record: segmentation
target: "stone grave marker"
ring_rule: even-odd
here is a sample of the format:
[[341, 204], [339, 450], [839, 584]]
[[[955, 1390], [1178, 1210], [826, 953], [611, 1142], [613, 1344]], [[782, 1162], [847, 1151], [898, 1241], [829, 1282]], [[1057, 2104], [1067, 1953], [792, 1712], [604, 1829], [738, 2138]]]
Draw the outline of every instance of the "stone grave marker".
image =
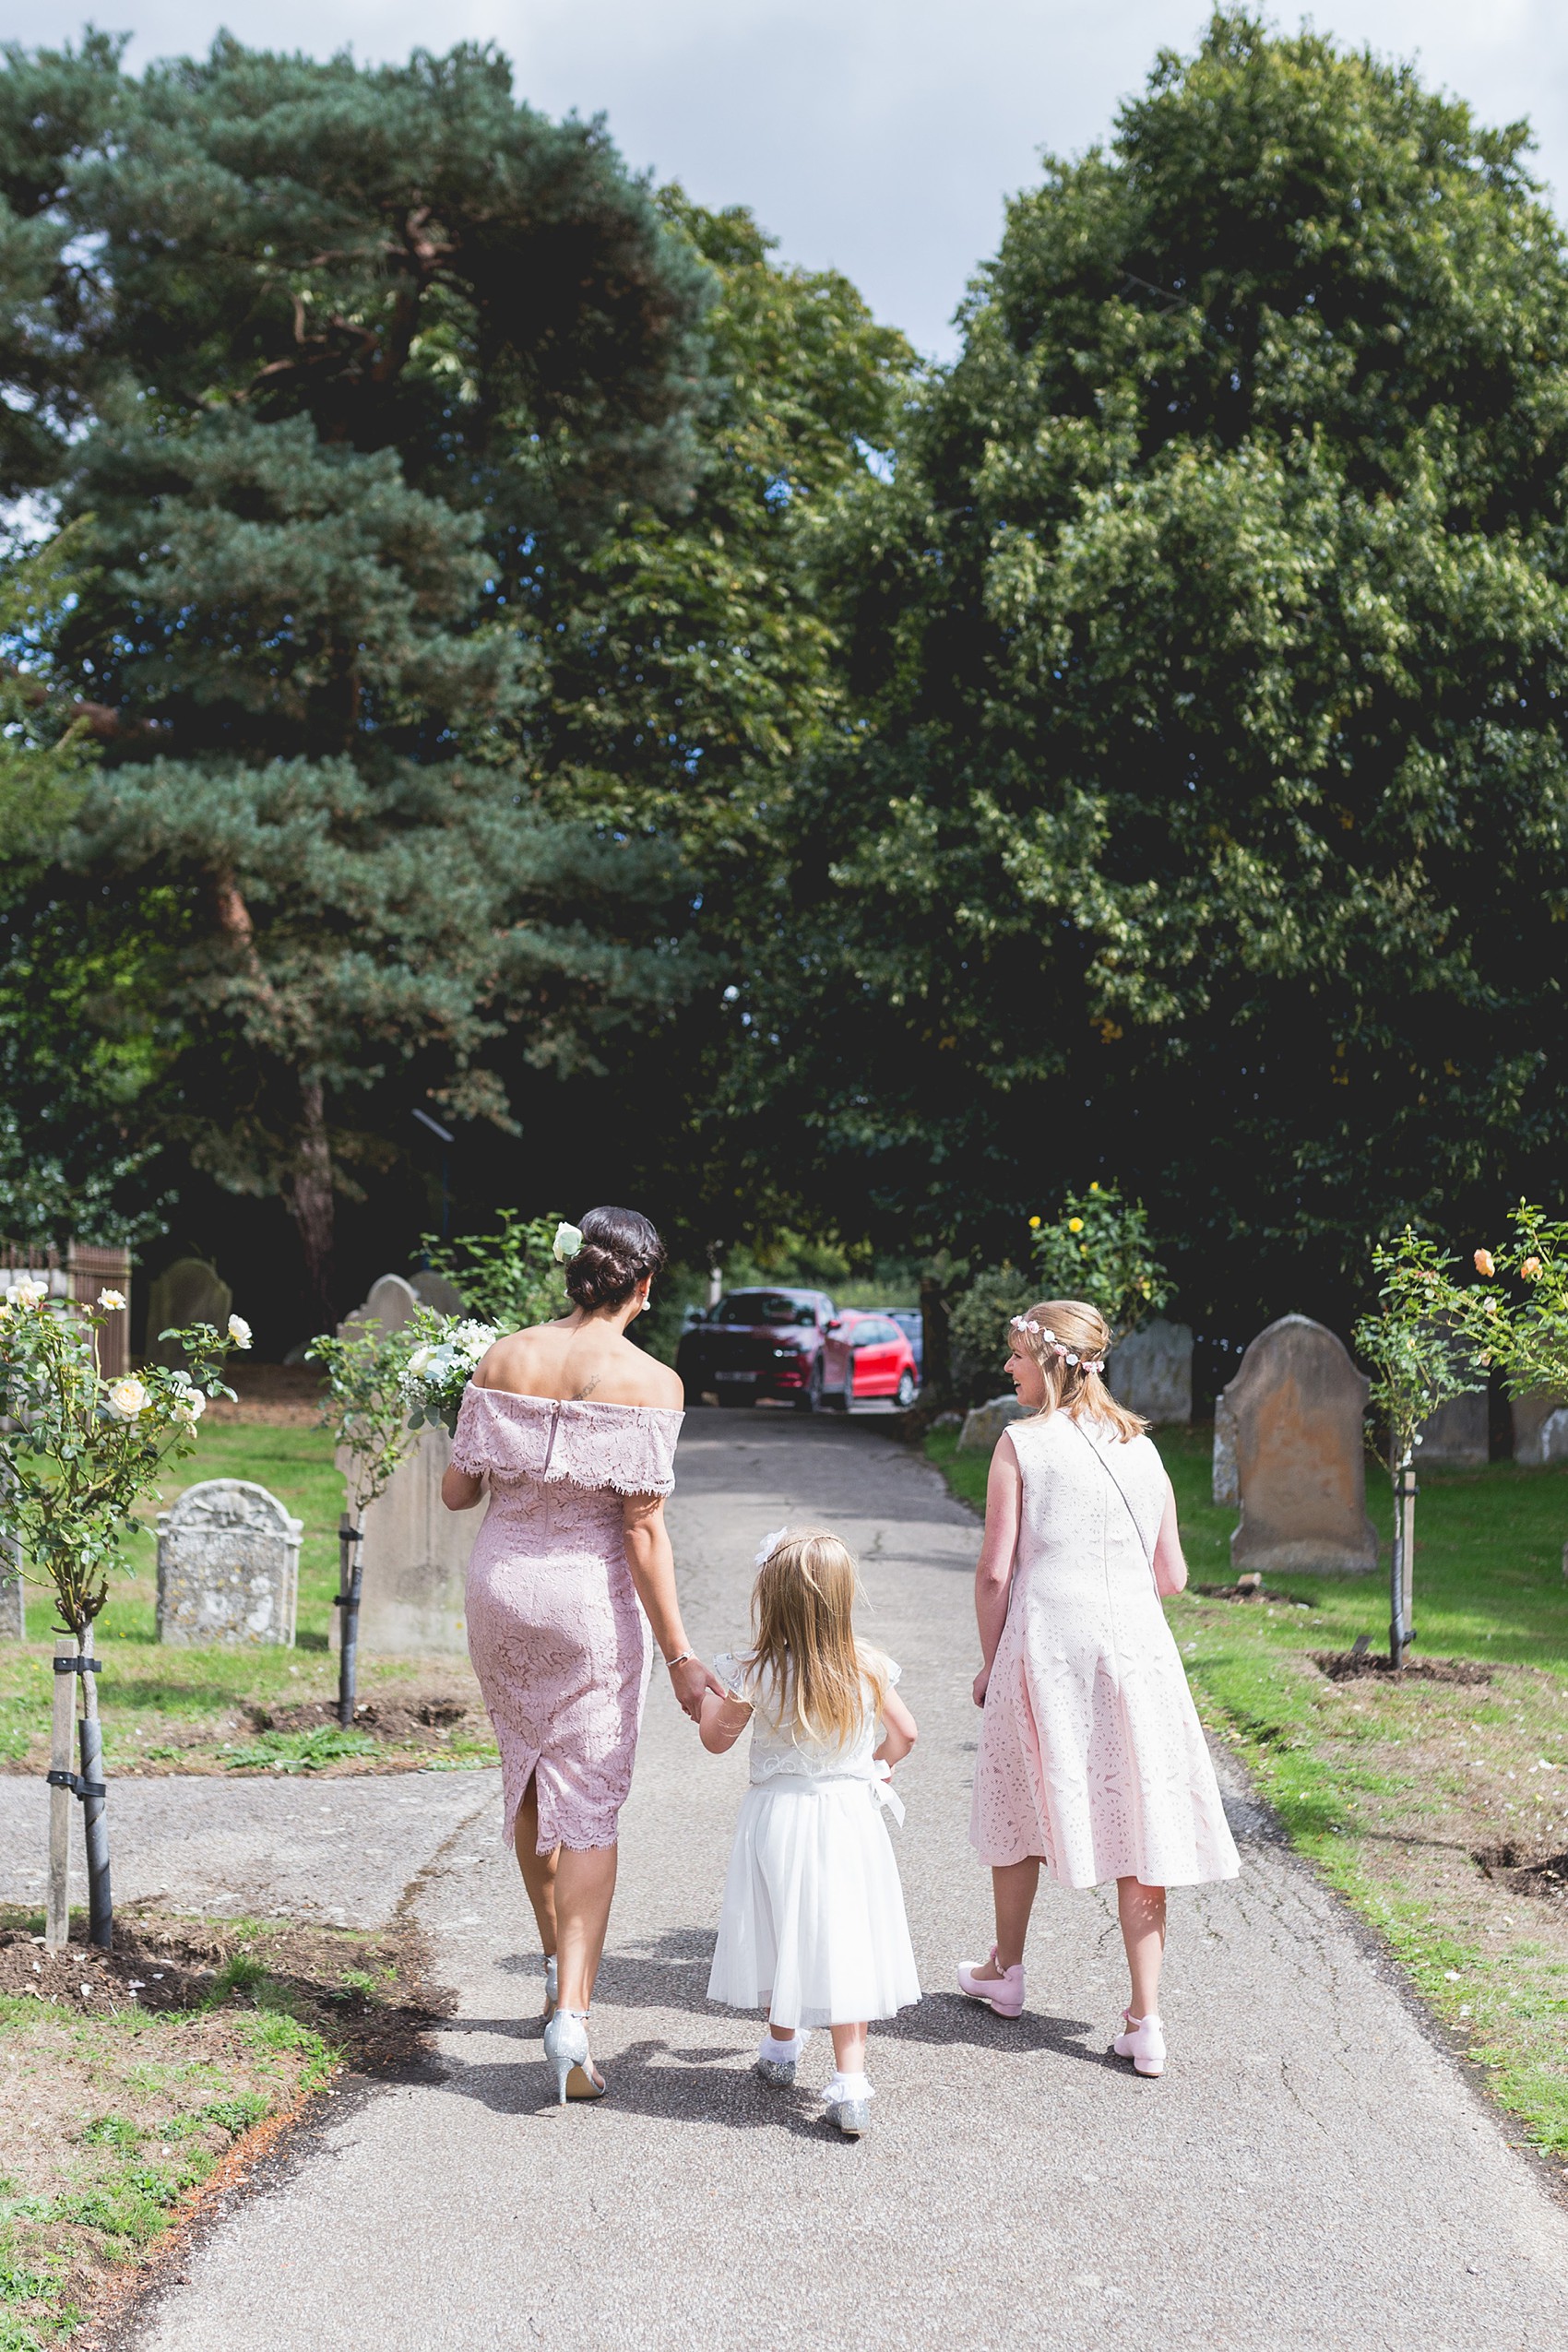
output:
[[467, 1655], [464, 1590], [469, 1558], [487, 1505], [485, 1501], [462, 1513], [447, 1512], [440, 1499], [441, 1481], [451, 1456], [451, 1440], [445, 1427], [426, 1427], [380, 1498], [366, 1511], [362, 1546], [363, 1578], [359, 1623], [361, 1650], [380, 1655]]
[[1118, 1400], [1156, 1425], [1185, 1425], [1191, 1423], [1194, 1336], [1191, 1327], [1153, 1317], [1118, 1342], [1107, 1363], [1106, 1380]]
[[420, 1302], [444, 1315], [461, 1316], [465, 1312], [465, 1303], [460, 1292], [448, 1277], [427, 1269], [421, 1269], [410, 1277], [410, 1286]]
[[422, 1301], [410, 1281], [394, 1273], [378, 1277], [365, 1300], [339, 1327], [339, 1336], [358, 1336], [374, 1324], [377, 1328], [377, 1336], [387, 1337], [405, 1328]]
[[1421, 1425], [1418, 1467], [1434, 1465], [1470, 1467], [1484, 1466], [1490, 1458], [1490, 1407], [1485, 1389], [1450, 1399]]
[[293, 1646], [296, 1629], [298, 1570], [303, 1526], [266, 1488], [242, 1479], [213, 1479], [194, 1484], [158, 1520], [157, 1629], [160, 1641], [181, 1646], [276, 1645]]
[[1550, 1392], [1538, 1392], [1511, 1400], [1515, 1462], [1522, 1467], [1542, 1467], [1568, 1458], [1568, 1415], [1562, 1396]]
[[965, 1416], [957, 1444], [957, 1451], [992, 1453], [1003, 1431], [1009, 1423], [1024, 1417], [1026, 1410], [1015, 1393], [1007, 1393], [971, 1409]]
[[1380, 1547], [1365, 1509], [1364, 1415], [1368, 1384], [1336, 1335], [1306, 1316], [1291, 1314], [1268, 1326], [1245, 1348], [1241, 1368], [1222, 1394], [1232, 1427], [1241, 1519], [1230, 1542], [1231, 1563], [1235, 1572], [1356, 1574], [1375, 1570]]
[[168, 1327], [185, 1327], [198, 1322], [208, 1322], [222, 1332], [232, 1306], [232, 1292], [209, 1262], [188, 1256], [171, 1264], [149, 1286], [145, 1354], [149, 1361], [176, 1370], [185, 1361], [183, 1351], [172, 1342], [160, 1342], [158, 1334]]

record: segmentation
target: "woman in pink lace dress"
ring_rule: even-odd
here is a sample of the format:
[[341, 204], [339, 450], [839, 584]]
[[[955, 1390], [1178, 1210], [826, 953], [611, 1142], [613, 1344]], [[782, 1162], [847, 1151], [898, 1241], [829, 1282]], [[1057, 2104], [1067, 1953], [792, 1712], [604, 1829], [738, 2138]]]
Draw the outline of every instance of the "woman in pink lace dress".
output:
[[663, 1657], [678, 1703], [695, 1719], [706, 1689], [720, 1687], [693, 1654], [681, 1620], [662, 1500], [671, 1491], [683, 1397], [677, 1375], [626, 1339], [626, 1326], [644, 1310], [664, 1252], [653, 1226], [635, 1212], [600, 1207], [560, 1238], [572, 1310], [561, 1322], [504, 1336], [487, 1353], [464, 1397], [442, 1496], [449, 1509], [469, 1508], [488, 1487], [491, 1505], [475, 1542], [466, 1587], [469, 1647], [501, 1752], [506, 1820], [547, 1958], [546, 2043], [561, 2097], [600, 2097], [605, 2085], [588, 2058], [586, 2023], [615, 1884], [619, 1811], [628, 1791], [654, 1645]]
[[1008, 1370], [1028, 1415], [1004, 1431], [992, 1458], [976, 1600], [984, 1662], [974, 1693], [984, 1712], [975, 1777], [970, 1838], [992, 1871], [997, 1938], [988, 1963], [959, 1969], [959, 1990], [1009, 2017], [1022, 2012], [1024, 1944], [1041, 1866], [1060, 1884], [1081, 1889], [1114, 1881], [1133, 1993], [1113, 2049], [1146, 2075], [1162, 2073], [1166, 2049], [1157, 2001], [1165, 1935], [1165, 1887], [1232, 1878], [1240, 1867], [1206, 1746], [1160, 1599], [1187, 1582], [1170, 1479], [1142, 1422], [1114, 1401], [1100, 1378], [1111, 1333], [1096, 1309], [1079, 1302], [1053, 1301], [1015, 1319]]

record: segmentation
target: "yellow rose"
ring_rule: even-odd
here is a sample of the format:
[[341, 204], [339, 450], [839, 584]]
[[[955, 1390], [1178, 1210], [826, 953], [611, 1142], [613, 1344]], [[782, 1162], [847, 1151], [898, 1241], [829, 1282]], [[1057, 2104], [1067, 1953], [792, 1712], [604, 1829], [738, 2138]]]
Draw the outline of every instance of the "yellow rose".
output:
[[1477, 1269], [1485, 1278], [1491, 1278], [1495, 1272], [1495, 1263], [1491, 1252], [1481, 1247], [1474, 1253], [1474, 1263]]
[[1038, 1229], [1042, 1220], [1039, 1215], [1032, 1215], [1028, 1219], [1028, 1223], [1031, 1229]]
[[1068, 1230], [1075, 1234], [1080, 1233], [1084, 1229], [1084, 1220], [1080, 1218], [1075, 1218], [1068, 1220]]

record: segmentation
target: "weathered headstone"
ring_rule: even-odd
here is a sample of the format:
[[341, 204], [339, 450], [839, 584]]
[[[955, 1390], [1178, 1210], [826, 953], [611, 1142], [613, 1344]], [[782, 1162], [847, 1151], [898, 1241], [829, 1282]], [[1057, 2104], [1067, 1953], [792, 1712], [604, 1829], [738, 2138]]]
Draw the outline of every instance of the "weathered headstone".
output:
[[303, 1526], [268, 1490], [248, 1481], [218, 1479], [192, 1485], [158, 1519], [157, 1628], [160, 1641], [182, 1646], [276, 1645], [293, 1646], [296, 1630], [298, 1568]]
[[1522, 1467], [1544, 1467], [1568, 1457], [1568, 1413], [1564, 1412], [1565, 1399], [1552, 1392], [1538, 1392], [1511, 1401], [1515, 1462]]
[[410, 1277], [410, 1286], [419, 1301], [443, 1315], [460, 1316], [465, 1313], [465, 1302], [457, 1288], [448, 1277], [428, 1269], [421, 1269]]
[[358, 1636], [363, 1651], [384, 1655], [467, 1654], [464, 1590], [469, 1558], [486, 1503], [460, 1513], [448, 1512], [440, 1500], [441, 1480], [451, 1458], [451, 1441], [445, 1427], [427, 1427], [383, 1494], [366, 1512], [362, 1547], [363, 1582]]
[[1250, 1344], [1222, 1398], [1231, 1420], [1241, 1517], [1231, 1540], [1231, 1564], [1237, 1572], [1356, 1574], [1371, 1572], [1378, 1563], [1378, 1540], [1365, 1509], [1363, 1424], [1368, 1384], [1336, 1336], [1308, 1317], [1292, 1314], [1275, 1322]]
[[387, 1337], [401, 1330], [412, 1318], [420, 1303], [419, 1296], [407, 1279], [394, 1273], [378, 1277], [364, 1301], [339, 1326], [339, 1336], [358, 1336], [374, 1324], [377, 1336]]
[[15, 1537], [0, 1536], [0, 1639], [25, 1640], [25, 1588], [22, 1581], [20, 1547]]
[[1005, 1394], [971, 1409], [966, 1415], [956, 1450], [992, 1453], [1003, 1431], [1008, 1424], [1023, 1417], [1026, 1410], [1015, 1394]]
[[159, 1334], [166, 1328], [184, 1328], [201, 1321], [224, 1330], [232, 1304], [232, 1292], [210, 1263], [193, 1256], [175, 1261], [153, 1280], [148, 1289], [146, 1355], [151, 1362], [175, 1369], [184, 1362], [184, 1353], [172, 1342], [160, 1342]]
[[1211, 1492], [1214, 1504], [1239, 1508], [1241, 1500], [1237, 1468], [1234, 1420], [1223, 1392], [1216, 1401], [1212, 1465]]
[[1490, 1407], [1484, 1389], [1451, 1399], [1421, 1425], [1419, 1467], [1441, 1466], [1472, 1467], [1486, 1465], [1490, 1451]]
[[1117, 1344], [1107, 1364], [1107, 1382], [1118, 1400], [1156, 1425], [1184, 1425], [1191, 1422], [1194, 1336], [1190, 1327], [1153, 1317]]

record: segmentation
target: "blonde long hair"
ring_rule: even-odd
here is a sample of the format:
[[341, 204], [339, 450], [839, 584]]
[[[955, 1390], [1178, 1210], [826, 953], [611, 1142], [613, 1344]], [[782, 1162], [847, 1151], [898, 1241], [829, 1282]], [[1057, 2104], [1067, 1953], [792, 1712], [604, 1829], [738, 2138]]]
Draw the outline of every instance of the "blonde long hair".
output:
[[752, 1601], [753, 1646], [749, 1662], [758, 1693], [777, 1727], [809, 1741], [847, 1747], [859, 1736], [868, 1717], [867, 1683], [872, 1688], [871, 1714], [879, 1714], [887, 1689], [886, 1678], [873, 1654], [861, 1649], [854, 1633], [851, 1612], [860, 1589], [854, 1560], [842, 1541], [829, 1531], [813, 1530], [784, 1536], [774, 1547], [757, 1573]]
[[1081, 1301], [1050, 1300], [1029, 1308], [1023, 1318], [1015, 1320], [1011, 1335], [1040, 1366], [1045, 1378], [1046, 1395], [1040, 1417], [1063, 1408], [1076, 1420], [1090, 1415], [1110, 1426], [1123, 1443], [1147, 1431], [1147, 1421], [1115, 1400], [1094, 1364], [1102, 1364], [1112, 1342], [1111, 1330], [1099, 1310]]

